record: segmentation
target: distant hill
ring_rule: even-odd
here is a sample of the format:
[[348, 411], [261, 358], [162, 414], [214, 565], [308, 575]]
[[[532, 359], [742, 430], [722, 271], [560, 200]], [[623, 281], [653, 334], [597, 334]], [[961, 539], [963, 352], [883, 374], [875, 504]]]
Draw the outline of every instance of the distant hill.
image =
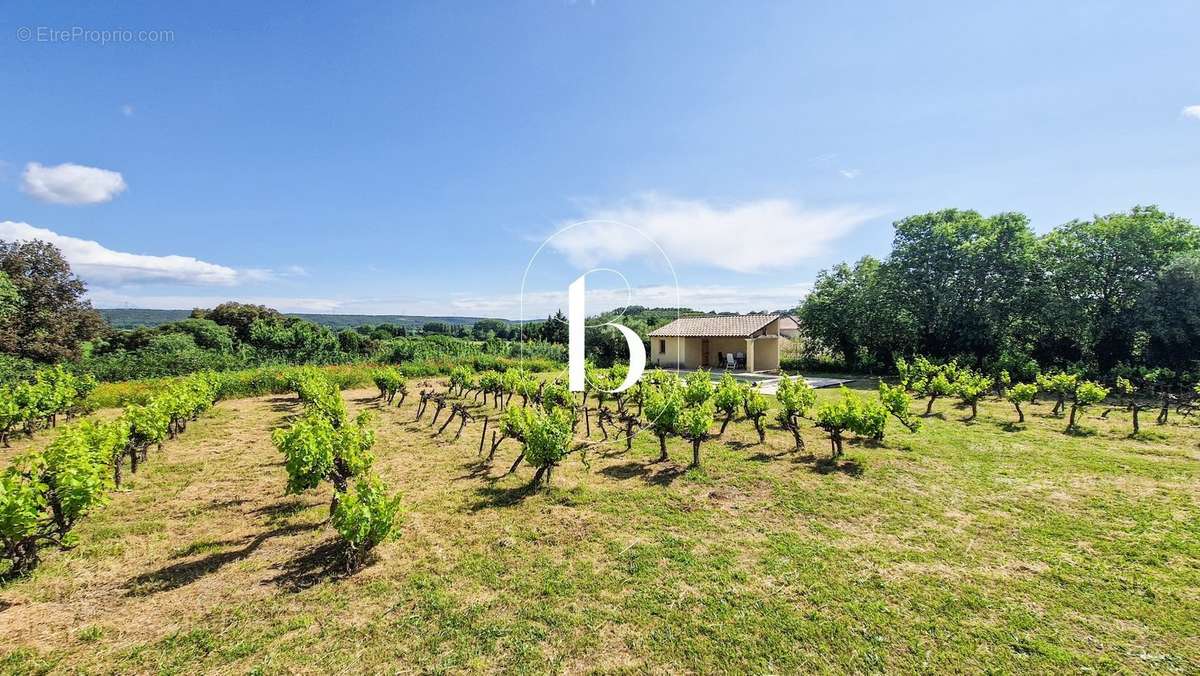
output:
[[[392, 324], [418, 328], [429, 322], [441, 322], [451, 325], [471, 325], [484, 318], [478, 317], [389, 315], [318, 314], [314, 313], [284, 313], [288, 316], [297, 317], [336, 330], [371, 324]], [[115, 328], [125, 329], [141, 327], [153, 327], [185, 319], [191, 314], [190, 310], [129, 309], [120, 308], [98, 310], [106, 321]]]

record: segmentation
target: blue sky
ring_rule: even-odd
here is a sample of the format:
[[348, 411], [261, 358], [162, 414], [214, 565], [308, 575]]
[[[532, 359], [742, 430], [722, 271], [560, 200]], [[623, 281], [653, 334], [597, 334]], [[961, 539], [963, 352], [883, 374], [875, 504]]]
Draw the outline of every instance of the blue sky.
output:
[[[1200, 107], [1199, 44], [1200, 4], [1192, 2], [972, 3], [657, 3], [587, 2], [337, 4], [315, 9], [291, 3], [7, 3], [0, 21], [0, 82], [7, 100], [0, 110], [0, 237], [55, 236], [104, 307], [193, 307], [232, 298], [301, 311], [516, 316], [523, 271], [542, 239], [568, 223], [590, 218], [617, 220], [653, 234], [674, 265], [685, 306], [748, 310], [792, 306], [820, 268], [888, 250], [893, 219], [942, 207], [1024, 211], [1039, 232], [1073, 218], [1149, 203], [1200, 221]], [[579, 266], [606, 265], [628, 271], [636, 302], [659, 305], [672, 281], [666, 270], [611, 229], [598, 229], [547, 249], [531, 279], [529, 315], [554, 307]], [[133, 41], [104, 44], [91, 37], [51, 40], [48, 30], [129, 30]], [[615, 276], [596, 275], [593, 304], [618, 303]]]

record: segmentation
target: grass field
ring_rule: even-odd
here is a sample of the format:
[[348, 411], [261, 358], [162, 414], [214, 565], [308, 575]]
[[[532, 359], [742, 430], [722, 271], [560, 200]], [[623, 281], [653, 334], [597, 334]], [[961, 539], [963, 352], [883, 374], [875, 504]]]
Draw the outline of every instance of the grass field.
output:
[[[397, 671], [726, 672], [869, 671], [911, 672], [1200, 671], [1200, 427], [1175, 422], [1159, 428], [1145, 415], [1142, 438], [1130, 439], [1127, 413], [1086, 417], [1084, 434], [1067, 436], [1046, 403], [1029, 407], [1023, 427], [1008, 404], [985, 401], [975, 422], [942, 400], [917, 435], [892, 424], [882, 447], [852, 442], [842, 463], [824, 464], [829, 445], [818, 429], [805, 432], [810, 455], [790, 453], [791, 435], [774, 429], [761, 447], [748, 423], [735, 424], [723, 440], [705, 443], [703, 470], [684, 470], [691, 449], [678, 439], [671, 441], [672, 463], [653, 464], [658, 442], [644, 433], [630, 453], [609, 445], [569, 459], [543, 493], [524, 490], [531, 468], [503, 477], [519, 449], [507, 441], [490, 467], [477, 459], [478, 424], [455, 443], [432, 438], [426, 422], [412, 423], [416, 402], [379, 411], [376, 469], [404, 494], [408, 511], [399, 538], [380, 547], [372, 564], [348, 579], [336, 570], [334, 532], [326, 521], [329, 493], [284, 496], [285, 472], [267, 433], [299, 410], [292, 396], [224, 401], [160, 452], [106, 505], [81, 522], [77, 549], [50, 553], [32, 577], [0, 587], [0, 672], [240, 673]], [[372, 391], [346, 391], [351, 408], [376, 407]]]

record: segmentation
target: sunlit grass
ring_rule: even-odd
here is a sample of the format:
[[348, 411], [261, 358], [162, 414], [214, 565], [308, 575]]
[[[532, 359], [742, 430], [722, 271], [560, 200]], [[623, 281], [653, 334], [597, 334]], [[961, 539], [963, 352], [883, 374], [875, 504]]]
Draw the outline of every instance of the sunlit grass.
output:
[[[266, 431], [296, 409], [290, 397], [225, 402], [152, 459], [113, 502], [81, 522], [77, 550], [51, 553], [35, 575], [1, 590], [0, 635], [13, 637], [0, 651], [0, 671], [162, 672], [533, 671], [795, 672], [800, 671], [1198, 671], [1200, 661], [1200, 429], [1184, 421], [1144, 426], [1136, 439], [1123, 412], [1084, 418], [1085, 435], [1064, 435], [1065, 418], [1047, 416], [1049, 403], [1030, 406], [1023, 426], [1008, 403], [986, 400], [972, 423], [950, 401], [939, 401], [916, 435], [892, 424], [882, 446], [853, 440], [839, 463], [828, 462], [829, 444], [819, 429], [805, 429], [806, 451], [793, 452], [790, 433], [772, 429], [761, 447], [748, 423], [733, 424], [725, 438], [704, 443], [702, 469], [687, 470], [690, 447], [672, 439], [670, 463], [654, 464], [658, 441], [643, 433], [628, 454], [621, 443], [570, 456], [547, 491], [529, 492], [530, 467], [503, 477], [518, 449], [505, 441], [490, 468], [478, 460], [479, 423], [455, 443], [433, 438], [427, 419], [413, 423], [415, 401], [379, 411], [376, 470], [404, 493], [408, 514], [399, 539], [381, 546], [373, 563], [351, 579], [323, 571], [321, 555], [334, 536], [326, 520], [329, 494], [283, 496], [285, 474]], [[352, 407], [375, 407], [366, 390], [346, 393]]]

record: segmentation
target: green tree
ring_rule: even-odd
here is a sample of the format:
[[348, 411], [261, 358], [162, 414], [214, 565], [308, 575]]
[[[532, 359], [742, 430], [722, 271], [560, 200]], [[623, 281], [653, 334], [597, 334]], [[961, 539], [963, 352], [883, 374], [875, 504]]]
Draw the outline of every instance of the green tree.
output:
[[[0, 319], [0, 351], [42, 362], [54, 362], [78, 358], [81, 344], [101, 334], [105, 329], [104, 321], [85, 298], [86, 286], [73, 272], [58, 248], [46, 242], [34, 240], [13, 242], [0, 241], [0, 271], [8, 278], [8, 285], [4, 286], [6, 318]], [[14, 288], [20, 300], [14, 313], [10, 294]]]
[[1191, 252], [1174, 258], [1161, 270], [1142, 303], [1146, 310], [1145, 324], [1149, 337], [1149, 363], [1156, 365], [1162, 365], [1177, 371], [1194, 370], [1200, 356], [1200, 254]]
[[1048, 288], [1045, 325], [1074, 343], [1084, 357], [1095, 362], [1100, 370], [1107, 371], [1120, 361], [1129, 361], [1133, 355], [1134, 336], [1145, 319], [1145, 307], [1141, 302], [1152, 288], [1161, 270], [1180, 254], [1200, 250], [1200, 230], [1187, 220], [1162, 211], [1155, 206], [1138, 206], [1127, 212], [1115, 213], [1085, 221], [1075, 220], [1057, 228], [1044, 238], [1043, 254]]
[[20, 296], [17, 289], [12, 283], [7, 274], [2, 270], [0, 270], [0, 322], [4, 321], [20, 310]]
[[278, 324], [284, 320], [284, 316], [277, 311], [263, 305], [245, 304], [234, 302], [226, 302], [208, 310], [196, 308], [192, 311], [191, 318], [198, 319], [207, 319], [224, 326], [231, 328], [238, 341], [249, 342], [251, 335], [251, 328], [256, 321], [265, 320]]
[[967, 353], [979, 358], [996, 352], [1007, 336], [1022, 326], [1020, 319], [1029, 305], [1029, 294], [1036, 264], [1036, 239], [1025, 216], [1018, 213], [1001, 213], [988, 218], [969, 210], [948, 209], [909, 217], [896, 223], [892, 252], [881, 271], [889, 297], [872, 299], [890, 312], [899, 307], [911, 314], [914, 324], [917, 352], [944, 359]]

